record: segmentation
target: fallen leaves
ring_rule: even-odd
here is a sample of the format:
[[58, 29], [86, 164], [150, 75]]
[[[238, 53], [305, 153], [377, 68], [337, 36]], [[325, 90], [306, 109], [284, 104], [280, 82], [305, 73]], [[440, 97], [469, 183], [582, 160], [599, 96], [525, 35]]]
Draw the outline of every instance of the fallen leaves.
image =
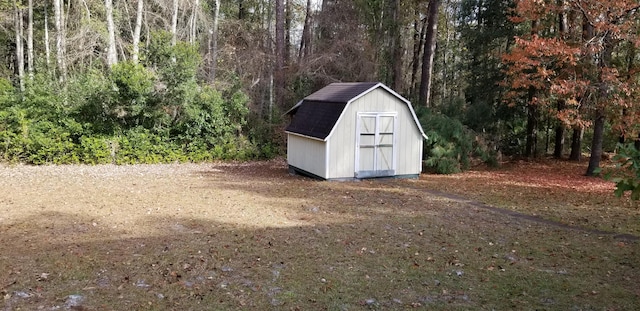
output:
[[499, 169], [478, 169], [452, 175], [422, 175], [419, 183], [428, 188], [458, 194], [467, 198], [526, 214], [564, 223], [569, 225], [627, 234], [640, 235], [640, 209], [632, 208], [629, 202], [615, 197], [613, 192], [615, 184], [600, 178], [583, 176], [587, 164], [547, 159], [534, 162], [520, 161], [506, 164]]

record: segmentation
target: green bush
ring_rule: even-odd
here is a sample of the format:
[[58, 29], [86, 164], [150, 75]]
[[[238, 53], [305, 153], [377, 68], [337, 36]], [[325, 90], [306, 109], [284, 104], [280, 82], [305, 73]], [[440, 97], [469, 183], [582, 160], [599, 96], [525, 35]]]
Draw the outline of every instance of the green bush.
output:
[[76, 147], [76, 151], [82, 163], [95, 165], [96, 164], [102, 164], [115, 163], [115, 151], [116, 142], [112, 139], [98, 136], [92, 137], [83, 136], [80, 140], [80, 145]]
[[125, 61], [111, 67], [108, 73], [92, 68], [70, 77], [64, 85], [44, 71], [28, 80], [24, 92], [18, 93], [7, 79], [0, 79], [0, 161], [21, 162], [35, 164], [55, 164], [76, 163], [97, 164], [112, 163], [121, 164], [224, 160], [244, 160], [274, 156], [278, 149], [270, 140], [272, 132], [263, 135], [247, 127], [249, 97], [242, 91], [240, 83], [233, 83], [228, 87], [220, 90], [198, 84], [196, 78], [197, 70], [200, 60], [196, 45], [181, 42], [172, 47], [166, 33], [155, 33], [143, 59], [145, 65]]
[[139, 127], [130, 130], [121, 135], [116, 137], [113, 141], [113, 148], [115, 151], [115, 164], [155, 163], [183, 162], [188, 160], [180, 146], [176, 144], [171, 143], [166, 136], [161, 135], [144, 128]]
[[465, 128], [460, 121], [451, 118], [439, 113], [435, 113], [423, 108], [418, 111], [419, 118], [423, 128], [429, 138], [424, 145], [424, 151], [425, 165], [430, 169], [439, 174], [449, 174], [458, 172], [469, 167], [473, 143], [473, 136], [470, 131]]
[[129, 61], [125, 61], [112, 66], [109, 78], [113, 86], [115, 98], [111, 99], [106, 107], [108, 110], [104, 112], [109, 115], [120, 123], [123, 128], [129, 128], [145, 124], [146, 119], [153, 115], [156, 107], [148, 105], [154, 88], [155, 78], [153, 74], [143, 66]]
[[[499, 166], [496, 148], [490, 141], [489, 143], [484, 135], [480, 135], [465, 126], [455, 117], [450, 116], [437, 112], [433, 112], [427, 109], [421, 108], [417, 112], [420, 121], [429, 139], [424, 143], [424, 163], [427, 169], [439, 174], [449, 174], [456, 173], [469, 168], [472, 157], [480, 160], [490, 166]], [[454, 102], [443, 109], [454, 116], [460, 114], [460, 102]]]
[[614, 192], [617, 197], [621, 197], [629, 191], [631, 200], [636, 201], [640, 201], [640, 150], [632, 142], [627, 144], [618, 144], [618, 153], [613, 159], [616, 163], [617, 173], [615, 177], [613, 175], [613, 171], [604, 176], [616, 183], [616, 188]]

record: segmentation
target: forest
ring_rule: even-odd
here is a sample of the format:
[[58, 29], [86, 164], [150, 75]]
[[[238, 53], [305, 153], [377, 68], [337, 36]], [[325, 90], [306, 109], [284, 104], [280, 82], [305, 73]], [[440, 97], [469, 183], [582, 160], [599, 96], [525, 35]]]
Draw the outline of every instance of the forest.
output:
[[639, 79], [640, 67], [638, 1], [554, 0], [227, 0], [1, 0], [0, 60], [0, 161], [36, 164], [53, 163], [144, 163], [256, 159], [278, 156], [286, 148], [282, 131], [289, 119], [282, 114], [302, 98], [331, 82], [381, 81], [411, 101], [429, 138], [425, 145], [425, 166], [438, 173], [452, 173], [468, 168], [473, 158], [494, 166], [504, 157], [552, 157], [574, 161], [589, 159], [586, 175], [598, 173], [603, 154], [618, 151], [637, 154], [640, 129]]

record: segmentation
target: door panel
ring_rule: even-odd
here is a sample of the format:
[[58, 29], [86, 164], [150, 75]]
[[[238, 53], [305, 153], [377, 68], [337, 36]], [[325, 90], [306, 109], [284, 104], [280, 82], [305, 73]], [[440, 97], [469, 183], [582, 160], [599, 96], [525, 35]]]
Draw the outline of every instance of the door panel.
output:
[[358, 115], [358, 144], [356, 154], [356, 177], [361, 178], [391, 176], [395, 175], [395, 137], [396, 115], [393, 113], [362, 113]]

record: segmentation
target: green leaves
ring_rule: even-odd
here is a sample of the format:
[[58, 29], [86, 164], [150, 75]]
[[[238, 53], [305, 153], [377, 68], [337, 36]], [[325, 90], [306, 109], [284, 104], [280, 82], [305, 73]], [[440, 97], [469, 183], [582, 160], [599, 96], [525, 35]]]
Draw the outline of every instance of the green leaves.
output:
[[605, 178], [616, 183], [616, 188], [614, 192], [617, 197], [621, 197], [625, 195], [625, 193], [630, 192], [630, 199], [636, 201], [640, 200], [640, 149], [639, 151], [632, 142], [627, 144], [618, 144], [619, 152], [613, 159], [616, 164], [617, 173], [619, 176], [613, 176], [613, 172], [609, 172], [605, 174]]

